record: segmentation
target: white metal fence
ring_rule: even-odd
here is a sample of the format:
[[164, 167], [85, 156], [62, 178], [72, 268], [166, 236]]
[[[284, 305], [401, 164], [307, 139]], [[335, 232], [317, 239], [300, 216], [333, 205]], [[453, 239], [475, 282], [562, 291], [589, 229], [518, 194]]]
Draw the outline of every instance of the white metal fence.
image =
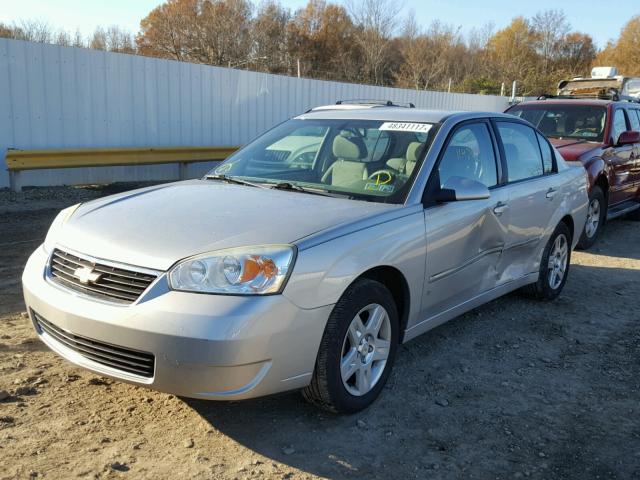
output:
[[[0, 160], [8, 148], [27, 149], [162, 146], [240, 145], [277, 123], [317, 105], [333, 103], [339, 99], [381, 99], [413, 103], [420, 108], [502, 111], [508, 106], [508, 97], [503, 97], [422, 91], [303, 79], [70, 47], [64, 47], [0, 38]], [[130, 180], [159, 180], [177, 178], [176, 165], [155, 165], [151, 166], [89, 168], [24, 172], [24, 185], [52, 185]], [[3, 160], [0, 165], [0, 187], [8, 187], [8, 176]], [[199, 175], [209, 167], [206, 163], [191, 166], [193, 175]]]

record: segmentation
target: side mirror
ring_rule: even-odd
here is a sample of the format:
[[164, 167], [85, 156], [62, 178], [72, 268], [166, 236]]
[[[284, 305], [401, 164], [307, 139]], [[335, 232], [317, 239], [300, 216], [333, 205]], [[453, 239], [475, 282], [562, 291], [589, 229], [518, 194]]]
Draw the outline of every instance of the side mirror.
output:
[[436, 195], [436, 200], [441, 203], [456, 201], [481, 200], [490, 198], [490, 193], [488, 188], [480, 182], [466, 178], [457, 176], [453, 176], [448, 179]]
[[620, 136], [618, 140], [618, 145], [625, 145], [637, 143], [640, 143], [640, 132], [636, 131], [624, 131]]

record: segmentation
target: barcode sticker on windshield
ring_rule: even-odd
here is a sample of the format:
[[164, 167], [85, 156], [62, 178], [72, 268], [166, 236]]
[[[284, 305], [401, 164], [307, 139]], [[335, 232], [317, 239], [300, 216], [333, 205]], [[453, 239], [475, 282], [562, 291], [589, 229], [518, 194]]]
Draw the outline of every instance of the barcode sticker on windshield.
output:
[[379, 128], [379, 130], [402, 131], [426, 133], [432, 128], [431, 124], [416, 123], [396, 122], [384, 122]]

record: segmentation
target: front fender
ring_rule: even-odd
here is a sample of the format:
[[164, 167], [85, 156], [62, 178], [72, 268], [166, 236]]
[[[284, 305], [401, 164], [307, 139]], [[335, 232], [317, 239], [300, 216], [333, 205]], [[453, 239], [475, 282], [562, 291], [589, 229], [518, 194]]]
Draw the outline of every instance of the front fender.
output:
[[606, 162], [602, 158], [598, 157], [594, 157], [584, 164], [586, 170], [588, 175], [589, 185], [589, 193], [590, 193], [597, 180], [600, 176], [604, 174], [608, 182], [610, 181]]
[[403, 274], [409, 287], [409, 326], [419, 310], [425, 273], [426, 239], [423, 211], [419, 209], [415, 213], [359, 230], [307, 248], [300, 248], [293, 272], [283, 293], [288, 299], [301, 308], [309, 309], [336, 303], [351, 283], [366, 271], [379, 266], [392, 266]]

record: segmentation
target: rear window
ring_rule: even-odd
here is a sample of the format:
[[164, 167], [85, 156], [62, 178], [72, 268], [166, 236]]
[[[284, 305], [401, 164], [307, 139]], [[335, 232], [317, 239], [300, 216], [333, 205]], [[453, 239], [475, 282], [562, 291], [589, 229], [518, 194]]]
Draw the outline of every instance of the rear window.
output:
[[604, 137], [604, 130], [606, 122], [606, 107], [602, 106], [582, 105], [569, 105], [559, 104], [537, 105], [520, 105], [510, 109], [508, 113], [527, 120], [535, 126], [547, 137], [560, 138], [575, 138], [589, 141], [602, 142]]

